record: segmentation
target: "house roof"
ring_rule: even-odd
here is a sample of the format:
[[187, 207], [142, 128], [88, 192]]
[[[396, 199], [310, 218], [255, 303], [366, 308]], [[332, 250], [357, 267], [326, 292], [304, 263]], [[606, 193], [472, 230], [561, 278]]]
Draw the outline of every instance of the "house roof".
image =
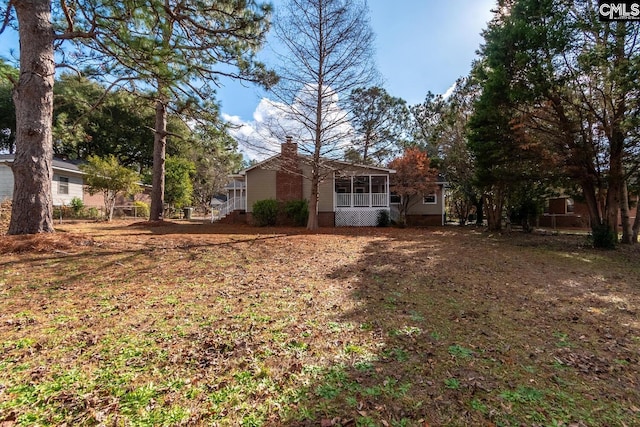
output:
[[[52, 163], [52, 168], [57, 171], [61, 171], [70, 172], [78, 174], [85, 174], [79, 169], [78, 164], [72, 162], [57, 158], [53, 158]], [[15, 158], [15, 154], [0, 154], [0, 163], [12, 163]]]
[[[347, 167], [354, 167], [374, 170], [387, 173], [393, 173], [397, 172], [393, 169], [375, 166], [359, 164], [336, 160], [324, 158], [321, 160], [327, 164], [331, 164], [335, 165], [334, 168], [338, 170]], [[281, 152], [267, 159], [239, 172], [240, 175], [245, 175], [247, 172], [260, 167], [280, 157], [281, 157]], [[298, 154], [297, 153], [297, 157], [302, 160], [306, 160], [309, 161], [312, 157], [304, 155]]]

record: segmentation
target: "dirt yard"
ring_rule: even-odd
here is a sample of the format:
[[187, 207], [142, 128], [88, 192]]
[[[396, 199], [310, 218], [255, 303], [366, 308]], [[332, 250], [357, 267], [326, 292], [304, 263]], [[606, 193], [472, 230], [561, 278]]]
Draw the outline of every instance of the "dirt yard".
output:
[[325, 229], [311, 235], [300, 229], [237, 227], [192, 223], [144, 225], [116, 222], [59, 225], [55, 236], [0, 237], [0, 426], [32, 425], [383, 426], [640, 426], [640, 253], [636, 247], [604, 252], [589, 248], [585, 236], [491, 235], [474, 229], [450, 228], [404, 229], [389, 228]]

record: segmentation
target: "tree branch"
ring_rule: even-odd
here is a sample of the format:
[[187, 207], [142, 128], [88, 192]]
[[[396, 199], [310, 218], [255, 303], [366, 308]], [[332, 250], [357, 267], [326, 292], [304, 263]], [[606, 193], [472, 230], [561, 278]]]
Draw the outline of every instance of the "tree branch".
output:
[[67, 5], [65, 0], [60, 0], [61, 8], [65, 17], [65, 19], [67, 23], [67, 31], [64, 32], [66, 33], [73, 33], [74, 31], [74, 24], [73, 19], [70, 13]]
[[11, 11], [13, 7], [13, 0], [9, 0], [8, 2], [3, 20], [2, 27], [0, 27], [0, 34], [2, 34], [8, 25], [10, 21]]

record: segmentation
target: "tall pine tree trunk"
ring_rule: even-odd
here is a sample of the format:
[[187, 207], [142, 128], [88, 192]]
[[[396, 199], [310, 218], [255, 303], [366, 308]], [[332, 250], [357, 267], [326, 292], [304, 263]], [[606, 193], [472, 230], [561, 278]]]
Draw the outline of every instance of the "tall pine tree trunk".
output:
[[20, 49], [20, 77], [14, 92], [14, 100], [16, 112], [16, 144], [15, 159], [12, 166], [14, 177], [12, 212], [8, 233], [14, 235], [53, 232], [53, 208], [51, 188], [52, 182], [52, 159], [53, 155], [52, 136], [53, 90], [55, 69], [54, 58], [54, 33], [51, 21], [50, 0], [14, 0], [12, 4], [15, 8], [19, 27]]
[[163, 219], [164, 205], [165, 175], [166, 147], [167, 131], [166, 133], [167, 119], [167, 108], [166, 101], [162, 96], [161, 87], [159, 91], [159, 98], [156, 102], [155, 129], [154, 138], [153, 169], [150, 214], [150, 221], [158, 221]]

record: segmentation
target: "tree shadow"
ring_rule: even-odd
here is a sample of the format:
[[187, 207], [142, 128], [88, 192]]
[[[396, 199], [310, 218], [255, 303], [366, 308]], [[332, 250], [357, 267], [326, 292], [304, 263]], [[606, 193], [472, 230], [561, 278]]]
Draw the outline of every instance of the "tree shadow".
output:
[[[335, 309], [336, 328], [343, 328], [344, 338], [335, 341], [339, 347], [312, 386], [306, 388], [307, 398], [300, 403], [301, 412], [309, 415], [288, 418], [286, 425], [421, 425], [482, 425], [521, 423], [537, 415], [544, 424], [560, 419], [574, 419], [581, 409], [567, 409], [567, 399], [574, 399], [590, 387], [567, 398], [562, 384], [592, 380], [595, 375], [608, 397], [597, 402], [608, 410], [617, 411], [617, 399], [635, 401], [640, 392], [619, 387], [618, 380], [624, 376], [628, 388], [633, 387], [638, 358], [634, 353], [640, 332], [633, 307], [640, 301], [632, 280], [637, 269], [617, 268], [612, 275], [620, 285], [615, 291], [604, 283], [592, 283], [603, 273], [590, 261], [575, 260], [552, 272], [547, 268], [548, 256], [531, 254], [531, 244], [516, 245], [510, 252], [504, 243], [489, 239], [478, 233], [468, 233], [455, 247], [447, 240], [458, 233], [440, 229], [435, 232], [420, 230], [392, 235], [372, 241], [362, 248], [361, 256], [351, 263], [334, 267], [327, 275], [328, 279], [341, 281], [352, 286], [353, 307], [347, 310]], [[553, 256], [575, 256], [574, 247], [555, 253], [560, 249], [552, 244]], [[617, 306], [627, 293], [623, 309]], [[532, 397], [522, 397], [517, 393], [531, 393]], [[611, 317], [597, 314], [613, 311]], [[628, 416], [637, 418], [630, 409]]]

